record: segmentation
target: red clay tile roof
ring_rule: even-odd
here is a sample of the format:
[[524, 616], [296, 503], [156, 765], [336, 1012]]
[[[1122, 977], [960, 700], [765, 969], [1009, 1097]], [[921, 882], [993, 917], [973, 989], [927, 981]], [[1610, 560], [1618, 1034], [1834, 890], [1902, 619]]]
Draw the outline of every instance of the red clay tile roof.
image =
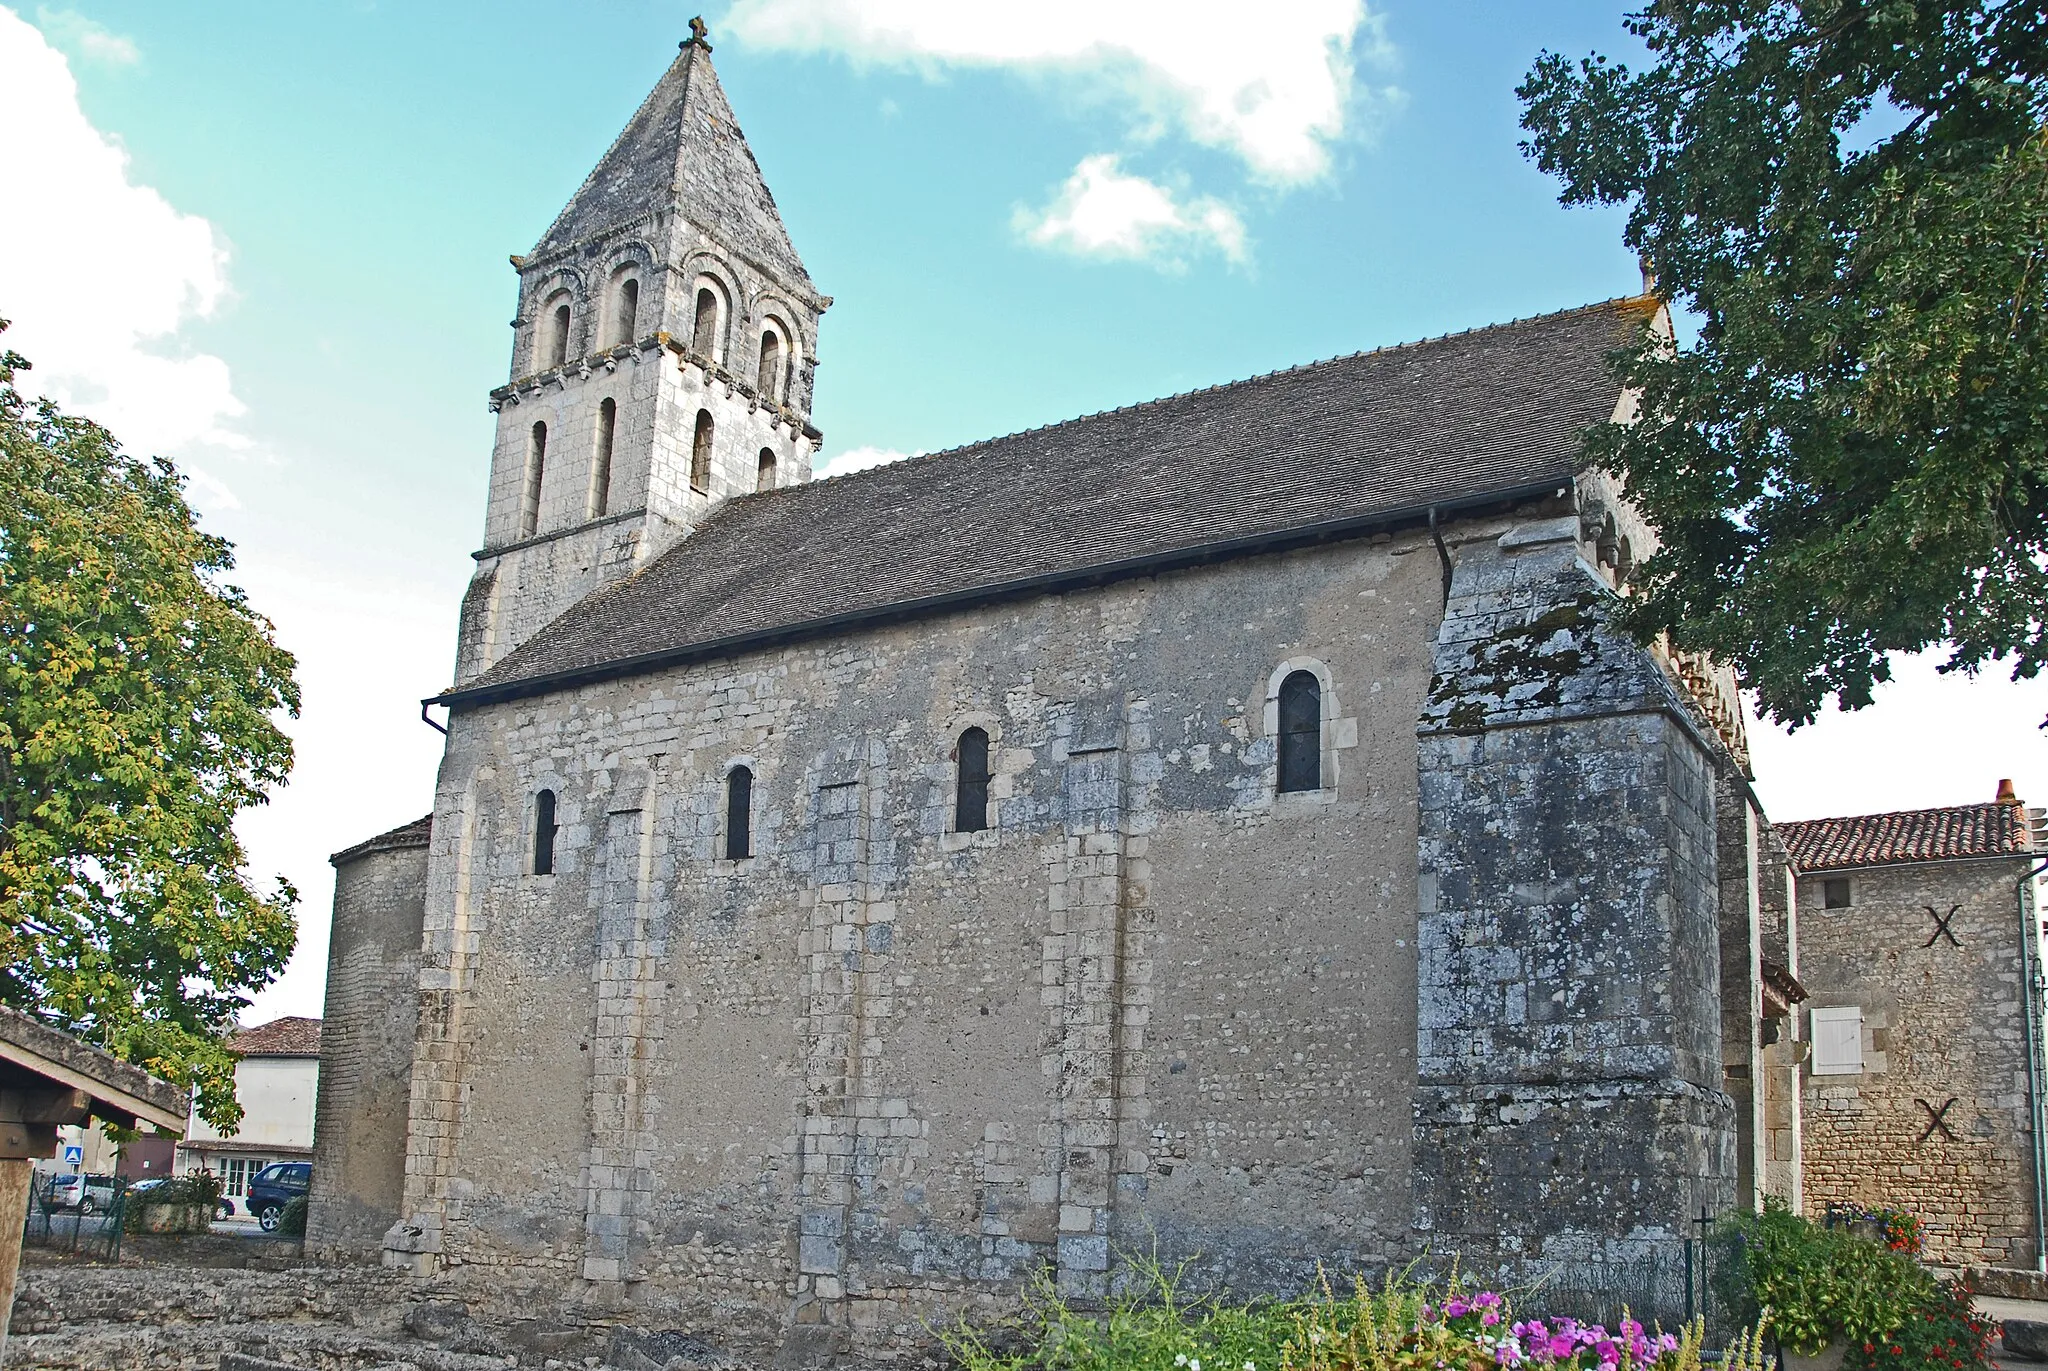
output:
[[1945, 808], [1779, 823], [1775, 825], [1790, 854], [1793, 867], [1802, 873], [1896, 863], [2031, 854], [2027, 809], [2018, 803], [1988, 803]]
[[228, 1044], [230, 1050], [243, 1057], [262, 1056], [319, 1056], [322, 1019], [301, 1017], [284, 1017], [240, 1031], [230, 1038]]

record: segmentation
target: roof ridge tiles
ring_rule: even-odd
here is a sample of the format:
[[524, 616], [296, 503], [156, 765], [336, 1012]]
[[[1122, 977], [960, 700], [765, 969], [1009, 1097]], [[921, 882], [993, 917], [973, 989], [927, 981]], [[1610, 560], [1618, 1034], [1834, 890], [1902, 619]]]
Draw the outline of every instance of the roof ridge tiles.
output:
[[1537, 322], [1546, 322], [1626, 304], [1645, 297], [1639, 296], [1617, 296], [1575, 307], [1511, 319], [1309, 360], [1289, 366], [1160, 395], [1123, 405], [1081, 413], [943, 448], [909, 454], [897, 461], [821, 477], [802, 484], [754, 494], [775, 495], [888, 468], [964, 452], [1011, 439], [1032, 435], [1095, 419], [1142, 411], [1183, 399], [1213, 394], [1241, 386], [1310, 371], [1316, 368], [1410, 350], [1433, 344]]

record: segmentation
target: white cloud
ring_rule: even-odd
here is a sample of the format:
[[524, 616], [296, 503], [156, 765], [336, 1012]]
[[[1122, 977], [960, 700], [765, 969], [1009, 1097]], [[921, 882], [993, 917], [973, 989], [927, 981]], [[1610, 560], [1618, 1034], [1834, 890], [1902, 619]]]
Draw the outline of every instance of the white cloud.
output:
[[79, 107], [77, 86], [65, 57], [17, 14], [0, 7], [0, 124], [10, 129], [8, 178], [17, 193], [9, 212], [0, 215], [0, 317], [13, 321], [4, 342], [35, 364], [19, 383], [109, 427], [131, 451], [170, 454], [197, 444], [243, 449], [249, 442], [230, 423], [244, 412], [223, 359], [178, 347], [175, 335], [185, 324], [213, 313], [228, 292], [226, 244], [208, 220], [177, 211], [155, 189], [133, 182], [126, 150], [93, 127]]
[[849, 449], [832, 458], [813, 474], [820, 479], [839, 476], [899, 461], [922, 454], [870, 446], [864, 446]]
[[1089, 100], [1108, 94], [1139, 118], [1141, 135], [1156, 138], [1172, 127], [1199, 144], [1229, 151], [1263, 180], [1293, 184], [1316, 179], [1329, 167], [1329, 150], [1360, 102], [1398, 98], [1399, 91], [1359, 87], [1355, 73], [1357, 59], [1385, 65], [1393, 53], [1365, 0], [1300, 0], [1255, 8], [1219, 0], [1042, 0], [1034, 5], [965, 3], [960, 0], [738, 0], [725, 21], [742, 40], [765, 48], [842, 54], [858, 62], [908, 67], [932, 75], [949, 66], [1009, 68], [1067, 79], [1066, 90]]
[[1145, 178], [1120, 172], [1116, 155], [1100, 154], [1084, 158], [1046, 209], [1035, 211], [1020, 208], [1013, 219], [1016, 229], [1033, 245], [1083, 256], [1114, 260], [1149, 260], [1168, 267], [1180, 264], [1188, 252], [1214, 249], [1236, 263], [1246, 259], [1246, 234], [1243, 222], [1231, 208], [1210, 196], [1178, 201], [1169, 189]]
[[110, 30], [88, 17], [69, 10], [59, 10], [39, 5], [36, 22], [51, 41], [76, 57], [108, 66], [134, 66], [140, 62], [141, 54], [133, 40]]

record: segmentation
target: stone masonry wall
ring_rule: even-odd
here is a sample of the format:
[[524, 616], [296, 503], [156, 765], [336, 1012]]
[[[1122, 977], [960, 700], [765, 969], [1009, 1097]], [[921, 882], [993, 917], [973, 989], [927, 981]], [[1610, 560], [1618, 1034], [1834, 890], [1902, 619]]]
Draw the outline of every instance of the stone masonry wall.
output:
[[[1863, 1071], [1853, 1075], [1805, 1073], [1803, 1174], [1807, 1213], [1817, 1218], [1831, 1202], [1902, 1206], [1922, 1217], [1930, 1259], [1960, 1264], [2033, 1267], [2033, 1203], [2016, 884], [2033, 859], [1911, 863], [1839, 873], [1851, 880], [1851, 907], [1826, 910], [1820, 873], [1798, 882], [1799, 975], [1813, 998], [1805, 1007], [1858, 1006], [1864, 1013]], [[1933, 1127], [1934, 1114], [1944, 1110], [1944, 1128]]]
[[1723, 1085], [1713, 753], [1653, 661], [1603, 624], [1610, 593], [1579, 554], [1570, 521], [1521, 527], [1492, 542], [1462, 541], [1436, 652], [1436, 673], [1421, 726], [1420, 975], [1415, 1122], [1420, 1221], [1437, 1249], [1482, 1272], [1538, 1261], [1666, 1258], [1701, 1204], [1717, 1212], [1733, 1201], [1735, 1118]]
[[[1440, 574], [1426, 535], [1352, 543], [975, 611], [463, 712], [452, 719], [431, 851], [404, 1218], [387, 1236], [388, 1259], [424, 1270], [549, 1281], [660, 1320], [832, 1347], [922, 1336], [919, 1319], [1008, 1300], [1041, 1265], [1077, 1295], [1100, 1293], [1118, 1247], [1198, 1258], [1195, 1278], [1249, 1291], [1300, 1287], [1321, 1263], [1372, 1269], [1410, 1255], [1417, 808], [1414, 722], [1427, 689]], [[1286, 670], [1305, 663], [1324, 678], [1324, 790], [1276, 797], [1272, 702]], [[989, 732], [994, 773], [988, 831], [953, 832], [953, 742], [970, 723]], [[724, 778], [740, 762], [754, 771], [753, 854], [724, 857]], [[556, 874], [529, 874], [532, 795], [545, 786], [559, 795]]]
[[400, 1208], [426, 873], [424, 835], [407, 845], [379, 848], [337, 863], [315, 1125], [316, 1146], [308, 1212], [307, 1245], [309, 1253], [377, 1259], [385, 1230], [397, 1219]]

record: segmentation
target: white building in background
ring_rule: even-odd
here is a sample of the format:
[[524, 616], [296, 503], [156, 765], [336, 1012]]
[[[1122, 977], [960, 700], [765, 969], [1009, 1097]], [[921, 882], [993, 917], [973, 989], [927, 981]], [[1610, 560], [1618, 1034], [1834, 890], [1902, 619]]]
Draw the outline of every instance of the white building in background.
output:
[[238, 1097], [245, 1114], [233, 1136], [226, 1136], [203, 1121], [194, 1109], [188, 1124], [187, 1138], [177, 1146], [177, 1171], [181, 1174], [208, 1168], [221, 1175], [224, 1195], [244, 1197], [249, 1178], [271, 1162], [307, 1159], [312, 1157], [322, 1021], [314, 1018], [285, 1017], [239, 1032], [228, 1044], [241, 1057], [236, 1074]]

